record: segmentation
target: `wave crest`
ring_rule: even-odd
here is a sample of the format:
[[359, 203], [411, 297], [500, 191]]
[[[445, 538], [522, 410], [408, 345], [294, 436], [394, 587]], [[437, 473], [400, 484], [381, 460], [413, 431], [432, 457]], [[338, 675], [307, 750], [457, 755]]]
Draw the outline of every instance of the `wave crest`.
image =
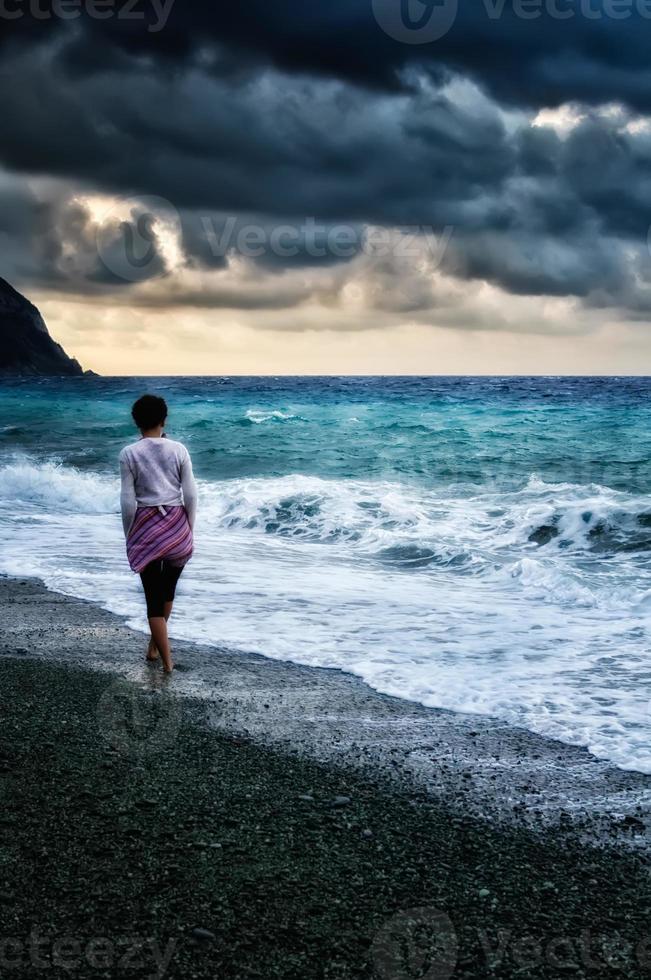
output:
[[119, 479], [61, 465], [54, 461], [38, 464], [28, 461], [18, 461], [0, 468], [0, 500], [6, 504], [11, 503], [13, 511], [20, 504], [26, 505], [30, 510], [37, 508], [49, 513], [60, 511], [100, 514], [115, 512], [119, 505]]
[[[390, 564], [419, 569], [433, 566], [470, 567], [476, 572], [499, 563], [518, 560], [532, 551], [542, 556], [564, 558], [584, 554], [607, 559], [608, 555], [645, 553], [651, 550], [651, 507], [650, 500], [595, 485], [547, 484], [533, 476], [521, 489], [477, 491], [476, 487], [430, 488], [406, 484], [325, 479], [300, 475], [280, 477], [200, 482], [201, 523], [208, 530], [256, 532], [323, 545], [339, 545]], [[19, 459], [0, 468], [0, 499], [18, 512], [23, 504], [32, 514], [35, 508], [48, 512], [115, 513], [119, 506], [119, 479], [115, 476], [76, 469], [51, 461], [40, 463], [30, 459]]]

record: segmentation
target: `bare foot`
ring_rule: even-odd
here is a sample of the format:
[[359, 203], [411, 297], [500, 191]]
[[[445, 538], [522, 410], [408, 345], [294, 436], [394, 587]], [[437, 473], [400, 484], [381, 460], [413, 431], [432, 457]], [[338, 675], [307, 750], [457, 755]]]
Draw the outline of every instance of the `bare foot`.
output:
[[159, 653], [157, 648], [153, 639], [151, 639], [149, 645], [146, 658], [147, 662], [155, 662], [159, 660]]
[[171, 652], [169, 648], [161, 654], [161, 658], [163, 667], [163, 672], [166, 674], [170, 674], [173, 672], [174, 666]]

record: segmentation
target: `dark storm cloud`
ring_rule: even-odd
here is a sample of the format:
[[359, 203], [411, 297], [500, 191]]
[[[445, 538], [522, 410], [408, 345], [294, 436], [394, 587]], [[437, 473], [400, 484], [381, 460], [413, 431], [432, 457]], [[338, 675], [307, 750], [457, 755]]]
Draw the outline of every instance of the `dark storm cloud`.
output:
[[516, 165], [516, 152], [495, 107], [487, 102], [476, 107], [454, 105], [446, 96], [429, 91], [396, 101], [386, 96], [371, 98], [355, 89], [269, 75], [239, 87], [195, 71], [174, 79], [161, 78], [142, 68], [128, 73], [98, 73], [81, 84], [71, 84], [58, 65], [57, 52], [41, 52], [32, 60], [4, 60], [14, 85], [0, 88], [0, 115], [4, 123], [0, 157], [7, 169], [54, 175], [122, 194], [159, 194], [179, 209], [272, 215], [276, 217], [311, 216], [333, 223], [380, 221], [386, 223], [448, 222], [448, 202], [472, 201], [500, 186]]
[[[532, 22], [516, 16], [511, 2], [496, 19], [497, 0], [465, 3], [448, 34], [429, 46], [408, 45], [390, 38], [374, 20], [371, 0], [300, 3], [287, 0], [213, 5], [177, 0], [163, 30], [152, 30], [153, 7], [148, 20], [0, 21], [5, 42], [0, 63], [0, 161], [8, 173], [57, 178], [61, 187], [39, 197], [20, 184], [20, 193], [0, 190], [0, 234], [6, 275], [69, 292], [119, 296], [135, 283], [166, 278], [166, 260], [153, 236], [151, 257], [134, 276], [121, 274], [120, 256], [126, 236], [137, 237], [146, 211], [101, 227], [73, 194], [99, 191], [129, 199], [150, 194], [164, 199], [178, 216], [187, 268], [222, 273], [243, 249], [239, 236], [257, 228], [262, 245], [247, 254], [256, 268], [279, 275], [277, 287], [257, 290], [221, 285], [208, 297], [188, 289], [146, 296], [149, 303], [279, 309], [297, 305], [311, 290], [281, 281], [284, 270], [344, 268], [362, 255], [366, 225], [454, 232], [441, 267], [461, 278], [486, 280], [518, 295], [579, 296], [586, 305], [623, 307], [636, 317], [649, 307], [647, 230], [651, 219], [651, 134], [625, 129], [626, 117], [593, 112], [563, 138], [550, 128], [533, 128], [516, 106], [549, 106], [572, 99], [595, 105], [615, 99], [645, 109], [651, 96], [647, 56], [651, 20], [639, 14], [622, 20], [578, 14], [562, 21], [547, 13]], [[405, 281], [405, 271], [388, 260], [374, 269], [377, 301], [383, 308], [406, 312], [426, 309], [434, 300], [422, 276]], [[342, 225], [350, 235], [339, 251], [327, 243]], [[484, 92], [458, 78], [477, 80]], [[273, 235], [285, 227], [280, 247]], [[455, 77], [450, 89], [437, 82]]]
[[[357, 90], [297, 81], [293, 86], [275, 75], [256, 85], [235, 86], [196, 73], [171, 84], [147, 74], [96, 76], [80, 88], [68, 89], [42, 52], [40, 64], [16, 64], [18, 94], [0, 91], [0, 110], [7, 125], [3, 150], [6, 164], [18, 168], [27, 152], [73, 185], [76, 180], [120, 196], [148, 193], [162, 197], [178, 212], [187, 264], [199, 269], [226, 270], [230, 254], [243, 254], [266, 270], [344, 264], [361, 252], [364, 224], [455, 231], [443, 264], [444, 270], [469, 279], [485, 279], [515, 293], [592, 296], [595, 284], [616, 303], [635, 299], [623, 247], [644, 244], [648, 220], [644, 206], [651, 160], [651, 143], [646, 136], [622, 133], [621, 120], [592, 116], [563, 139], [551, 130], [531, 129], [524, 121], [508, 130], [496, 105], [469, 92], [457, 99], [428, 90], [398, 99], [365, 96]], [[126, 232], [121, 220], [103, 226], [103, 247], [99, 256], [96, 224], [78, 203], [42, 206], [28, 227], [43, 283], [60, 279], [63, 290], [97, 293], [160, 277], [166, 271], [161, 257], [124, 277], [119, 260]], [[65, 137], [53, 139], [53, 126], [34, 126], [29, 144], [24, 139], [28, 120], [65, 119]], [[402, 310], [419, 309], [429, 295], [418, 286], [418, 296], [399, 299]], [[343, 247], [328, 247], [329, 236], [344, 225]], [[178, 304], [198, 301], [180, 290]]]
[[[370, 88], [391, 91], [410, 88], [410, 69], [428, 72], [438, 80], [451, 70], [475, 78], [503, 103], [532, 106], [547, 106], [573, 100], [596, 104], [616, 98], [644, 111], [651, 105], [651, 75], [647, 56], [651, 31], [651, 4], [646, 0], [480, 0], [458, 3], [454, 0], [408, 0], [414, 19], [442, 18], [441, 6], [457, 10], [447, 33], [428, 44], [405, 43], [409, 30], [390, 37], [374, 15], [374, 0], [248, 0], [244, 3], [206, 3], [202, 0], [178, 0], [162, 11], [159, 0], [114, 1], [115, 16], [103, 19], [85, 15], [78, 20], [36, 19], [29, 15], [30, 2], [45, 12], [52, 6], [48, 0], [2, 0], [11, 8], [25, 11], [25, 17], [10, 21], [0, 19], [0, 29], [8, 39], [28, 42], [77, 29], [77, 41], [67, 50], [68, 65], [90, 73], [119, 53], [134, 57], [147, 57], [166, 67], [194, 63], [215, 45], [230, 53], [215, 60], [215, 71], [235, 75], [270, 64], [285, 71], [339, 79]], [[93, 1], [78, 2], [81, 9]]]
[[313, 218], [297, 220], [295, 215], [274, 220], [259, 214], [240, 215], [188, 212], [182, 215], [182, 237], [183, 247], [190, 264], [194, 267], [208, 269], [223, 269], [227, 267], [229, 254], [236, 254], [252, 260], [259, 266], [273, 271], [294, 267], [320, 267], [333, 265], [353, 258], [361, 253], [365, 240], [365, 230], [361, 224], [337, 224], [320, 222]]
[[490, 232], [459, 238], [446, 258], [445, 268], [464, 278], [484, 280], [497, 283], [512, 294], [590, 297], [597, 285], [602, 295], [619, 296], [629, 283], [629, 265], [613, 241], [590, 235], [588, 230], [582, 230], [579, 235], [563, 240], [537, 235], [520, 230], [504, 234]]

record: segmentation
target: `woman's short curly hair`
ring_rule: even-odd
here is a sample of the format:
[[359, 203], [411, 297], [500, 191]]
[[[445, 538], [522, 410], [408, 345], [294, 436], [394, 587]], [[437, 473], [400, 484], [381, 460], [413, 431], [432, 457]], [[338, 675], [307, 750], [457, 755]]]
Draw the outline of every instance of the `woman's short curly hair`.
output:
[[155, 395], [146, 394], [137, 400], [132, 407], [132, 416], [137, 427], [143, 431], [147, 431], [165, 423], [168, 413], [167, 405], [164, 399]]

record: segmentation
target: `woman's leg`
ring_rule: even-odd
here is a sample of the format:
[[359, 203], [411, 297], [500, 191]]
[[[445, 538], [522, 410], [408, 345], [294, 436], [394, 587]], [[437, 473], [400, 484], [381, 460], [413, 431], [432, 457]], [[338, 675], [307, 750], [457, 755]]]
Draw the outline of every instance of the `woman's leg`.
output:
[[154, 616], [149, 618], [149, 624], [153, 640], [160, 654], [163, 664], [164, 671], [170, 674], [173, 670], [173, 663], [167, 628], [167, 622], [164, 616]]
[[[162, 569], [161, 562], [152, 562], [141, 571], [140, 575], [147, 603], [148, 617], [151, 609], [157, 604], [161, 589], [161, 573]], [[147, 652], [147, 660], [151, 662], [155, 661], [159, 659], [159, 655], [153, 635], [151, 635]]]
[[[165, 627], [165, 636], [167, 640], [167, 649], [169, 650], [169, 641], [166, 624], [171, 615], [175, 595], [176, 587], [184, 566], [179, 566], [173, 565], [166, 561], [163, 561], [161, 569], [161, 593], [164, 599], [163, 608], [163, 615]], [[163, 653], [157, 642], [153, 628], [152, 630], [152, 638], [154, 645], [162, 655], [166, 671], [167, 669], [167, 662]], [[170, 672], [173, 667], [170, 650], [169, 656]]]
[[169, 673], [173, 670], [173, 665], [167, 630], [166, 609], [167, 578], [163, 562], [159, 560], [151, 563], [140, 573], [147, 604], [147, 613], [152, 640], [149, 647], [148, 660], [157, 659], [153, 652], [153, 648], [159, 651], [165, 671]]
[[[154, 662], [159, 659], [159, 652], [154, 639], [152, 635], [149, 643], [147, 655], [147, 661]], [[164, 617], [166, 621], [169, 621], [173, 606], [173, 602], [166, 602], [164, 605]]]

